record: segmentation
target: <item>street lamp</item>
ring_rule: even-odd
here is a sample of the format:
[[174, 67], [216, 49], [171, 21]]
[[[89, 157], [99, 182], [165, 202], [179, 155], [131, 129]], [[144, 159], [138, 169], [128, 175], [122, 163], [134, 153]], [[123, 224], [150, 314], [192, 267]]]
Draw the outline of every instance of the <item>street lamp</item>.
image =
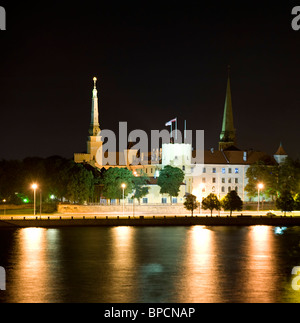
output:
[[122, 189], [123, 199], [123, 217], [124, 215], [124, 209], [125, 205], [124, 202], [125, 204], [124, 194], [126, 186], [126, 184], [124, 183], [121, 184]]
[[6, 207], [5, 202], [6, 204], [6, 199], [3, 199], [4, 207], [4, 216], [6, 213]]
[[36, 190], [38, 186], [37, 184], [32, 184], [32, 186], [31, 186], [34, 191], [34, 215], [36, 215]]
[[258, 208], [257, 209], [259, 213], [259, 209], [260, 197], [260, 189], [261, 191], [264, 187], [265, 186], [261, 183], [260, 182], [257, 186], [258, 190]]

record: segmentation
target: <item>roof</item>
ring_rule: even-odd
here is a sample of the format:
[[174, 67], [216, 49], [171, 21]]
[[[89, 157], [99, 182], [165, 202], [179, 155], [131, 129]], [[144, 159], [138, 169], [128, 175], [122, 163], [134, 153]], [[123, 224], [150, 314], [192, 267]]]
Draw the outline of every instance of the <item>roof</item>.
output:
[[282, 146], [281, 142], [280, 145], [276, 153], [274, 154], [277, 155], [282, 155], [287, 156], [287, 154], [283, 147]]
[[[259, 161], [263, 161], [271, 165], [275, 165], [276, 163], [274, 157], [267, 154], [263, 152], [257, 151], [249, 151], [227, 150], [223, 151], [215, 150], [214, 151], [210, 150], [204, 150], [204, 164], [229, 164], [246, 165], [250, 165], [255, 163]], [[193, 151], [193, 155], [196, 153]]]

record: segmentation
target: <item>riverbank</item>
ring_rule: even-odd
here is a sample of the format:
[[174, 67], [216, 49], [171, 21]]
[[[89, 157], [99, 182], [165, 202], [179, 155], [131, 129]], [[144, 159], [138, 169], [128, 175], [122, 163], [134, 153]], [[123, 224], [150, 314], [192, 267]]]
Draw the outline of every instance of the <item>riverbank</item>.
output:
[[256, 225], [279, 226], [300, 226], [300, 217], [296, 216], [276, 216], [272, 217], [262, 216], [224, 216], [220, 217], [200, 216], [153, 216], [123, 217], [115, 216], [117, 217], [78, 216], [74, 217], [48, 216], [41, 219], [39, 217], [31, 218], [22, 217], [24, 218], [0, 219], [0, 228], [34, 227], [52, 228], [56, 227], [89, 226], [191, 226], [195, 225], [216, 226], [249, 226]]

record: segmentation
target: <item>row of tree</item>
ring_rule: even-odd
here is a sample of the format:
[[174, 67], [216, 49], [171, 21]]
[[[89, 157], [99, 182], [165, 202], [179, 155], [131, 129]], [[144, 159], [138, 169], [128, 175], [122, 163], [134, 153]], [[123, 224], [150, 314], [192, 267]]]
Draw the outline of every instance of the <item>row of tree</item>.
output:
[[[126, 168], [112, 168], [99, 170], [87, 164], [78, 164], [71, 160], [56, 156], [46, 158], [27, 158], [22, 161], [8, 161], [4, 160], [0, 161], [0, 201], [4, 200], [8, 203], [13, 204], [20, 204], [24, 201], [32, 201], [33, 196], [32, 183], [38, 184], [38, 192], [42, 192], [42, 196], [43, 202], [49, 202], [54, 199], [56, 201], [67, 201], [74, 203], [92, 202], [94, 201], [99, 202], [99, 198], [112, 199], [121, 199], [123, 194], [121, 185], [125, 183], [124, 196], [126, 197], [130, 194], [138, 201], [149, 193], [149, 179], [147, 175], [143, 173], [136, 176]], [[168, 194], [177, 197], [184, 178], [184, 174], [181, 169], [169, 166], [166, 166], [160, 173], [157, 183], [160, 187], [161, 194]]]
[[[211, 216], [214, 209], [218, 211], [222, 208], [226, 211], [230, 211], [230, 217], [233, 211], [241, 211], [243, 208], [243, 203], [241, 199], [238, 195], [234, 190], [230, 192], [220, 201], [216, 195], [212, 193], [202, 200], [201, 207], [205, 210], [211, 210]], [[184, 203], [186, 209], [191, 211], [193, 216], [193, 211], [200, 207], [200, 202], [198, 202], [196, 196], [192, 195], [193, 194], [188, 194]]]
[[4, 160], [0, 161], [0, 197], [1, 201], [6, 200], [6, 203], [16, 204], [20, 204], [24, 201], [32, 201], [33, 191], [31, 187], [34, 182], [38, 185], [38, 192], [42, 192], [43, 201], [50, 201], [51, 197], [59, 201], [65, 199], [71, 202], [77, 202], [82, 203], [92, 197], [94, 189], [94, 185], [96, 181], [92, 171], [80, 164], [76, 164], [74, 161], [56, 156], [44, 159], [42, 158], [27, 158], [22, 161], [8, 161]]

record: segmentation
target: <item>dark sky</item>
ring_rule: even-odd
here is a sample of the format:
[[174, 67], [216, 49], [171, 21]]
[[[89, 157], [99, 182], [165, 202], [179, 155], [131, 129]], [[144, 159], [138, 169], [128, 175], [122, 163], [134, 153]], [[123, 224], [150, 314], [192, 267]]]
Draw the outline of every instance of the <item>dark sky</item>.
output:
[[93, 76], [98, 76], [100, 124], [102, 129], [118, 130], [118, 121], [128, 121], [129, 130], [167, 129], [164, 124], [177, 116], [179, 128], [183, 129], [185, 118], [189, 130], [205, 130], [205, 148], [217, 148], [222, 121], [227, 79], [227, 65], [231, 64], [231, 81], [233, 110], [239, 148], [261, 150], [273, 154], [281, 142], [288, 153], [292, 158], [300, 157], [299, 141], [300, 91], [300, 31], [294, 31], [291, 26], [293, 6], [300, 5], [300, 1], [223, 1], [183, 1], [179, 3], [172, 1], [117, 1], [61, 1], [17, 2], [10, 0], [1, 2], [7, 13], [7, 31], [0, 31], [0, 159], [22, 159], [29, 156], [47, 157], [55, 154], [72, 158], [74, 152], [85, 152], [90, 116]]

